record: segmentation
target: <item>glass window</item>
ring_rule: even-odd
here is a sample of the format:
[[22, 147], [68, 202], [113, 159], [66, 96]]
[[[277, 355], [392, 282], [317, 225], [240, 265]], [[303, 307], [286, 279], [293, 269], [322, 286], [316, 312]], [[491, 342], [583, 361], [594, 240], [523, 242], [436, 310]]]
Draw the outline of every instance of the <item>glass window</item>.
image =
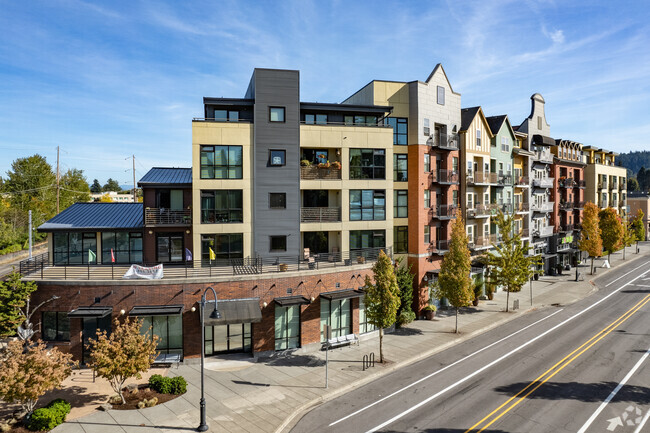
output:
[[156, 235], [157, 257], [157, 261], [162, 263], [173, 262], [181, 262], [185, 259], [183, 233], [159, 233]]
[[394, 190], [394, 218], [404, 218], [408, 217], [408, 190]]
[[365, 333], [370, 332], [378, 328], [375, 326], [369, 323], [366, 312], [365, 300], [362, 296], [359, 300], [359, 333]]
[[275, 309], [275, 350], [283, 350], [300, 347], [300, 305], [283, 307], [276, 304]]
[[269, 193], [269, 205], [271, 209], [285, 209], [286, 207], [286, 193]]
[[445, 88], [441, 86], [437, 86], [437, 104], [441, 105], [445, 105]]
[[350, 233], [350, 249], [354, 250], [370, 248], [385, 248], [385, 230], [352, 230]]
[[350, 151], [350, 179], [385, 179], [385, 149], [360, 149], [352, 148]]
[[91, 233], [66, 232], [62, 233], [54, 233], [54, 264], [84, 264], [93, 263], [97, 263], [97, 244], [96, 233]]
[[431, 171], [430, 156], [429, 154], [424, 154], [424, 172], [427, 173]]
[[239, 223], [243, 222], [243, 205], [242, 190], [203, 190], [201, 193], [201, 223]]
[[452, 157], [452, 168], [453, 172], [457, 173], [458, 171], [458, 157]]
[[429, 244], [431, 239], [430, 238], [430, 226], [428, 225], [424, 225], [424, 242], [425, 244]]
[[430, 190], [424, 190], [424, 208], [426, 209], [430, 207], [430, 201], [431, 203], [430, 196]]
[[408, 165], [407, 154], [394, 154], [394, 181], [408, 181]]
[[42, 339], [45, 341], [70, 341], [70, 324], [67, 312], [58, 312], [48, 311], [42, 313]]
[[326, 341], [326, 337], [323, 325], [330, 325], [332, 333], [331, 336], [334, 338], [347, 335], [352, 333], [352, 327], [351, 300], [349, 299], [331, 300], [321, 297], [321, 341]]
[[287, 236], [270, 236], [270, 251], [273, 252], [282, 252], [287, 250]]
[[182, 315], [172, 315], [168, 316], [141, 316], [137, 318], [143, 321], [139, 332], [153, 339], [154, 334], [159, 337], [158, 342], [156, 347], [158, 351], [166, 354], [175, 353], [182, 355], [183, 351], [183, 342], [182, 319]]
[[408, 253], [408, 226], [394, 226], [394, 245], [395, 253]]
[[385, 190], [350, 190], [350, 221], [369, 220], [385, 220]]
[[282, 166], [286, 165], [286, 151], [284, 150], [270, 150], [270, 155], [269, 162], [270, 166]]
[[[202, 247], [201, 254], [202, 262], [205, 264], [211, 263], [215, 260], [226, 260], [243, 258], [243, 234], [239, 233], [233, 234], [224, 234], [202, 235], [201, 242]], [[214, 259], [210, 259], [210, 250], [212, 250]]]
[[425, 136], [429, 136], [430, 134], [430, 123], [428, 118], [424, 118], [423, 121], [423, 133]]
[[285, 122], [285, 107], [269, 107], [269, 121], [272, 122]]
[[394, 145], [408, 145], [408, 118], [399, 118], [389, 117], [385, 119], [387, 125], [391, 126], [394, 131]]
[[478, 129], [476, 131], [476, 145], [477, 147], [481, 147], [481, 131], [482, 130]]
[[302, 153], [301, 160], [308, 160], [311, 164], [315, 165], [323, 163], [327, 163], [329, 159], [328, 156], [328, 149], [302, 149]]
[[102, 263], [106, 264], [117, 263], [142, 263], [142, 233], [134, 232], [101, 232], [102, 246]]
[[242, 146], [201, 146], [201, 153], [200, 158], [201, 170], [200, 175], [201, 179], [242, 179], [242, 168], [243, 161], [242, 150]]

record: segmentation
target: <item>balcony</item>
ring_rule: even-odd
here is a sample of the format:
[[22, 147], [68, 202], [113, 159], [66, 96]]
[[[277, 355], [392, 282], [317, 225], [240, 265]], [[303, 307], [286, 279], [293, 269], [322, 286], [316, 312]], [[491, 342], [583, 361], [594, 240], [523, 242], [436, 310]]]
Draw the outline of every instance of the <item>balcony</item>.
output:
[[559, 204], [559, 209], [562, 210], [569, 211], [573, 210], [574, 206], [574, 204], [573, 202], [561, 201]]
[[337, 207], [301, 207], [301, 222], [308, 223], [337, 222], [341, 222], [341, 208]]
[[172, 210], [165, 208], [152, 208], [146, 207], [144, 215], [144, 222], [145, 226], [190, 226], [192, 223], [191, 210], [187, 209], [179, 210]]
[[571, 244], [569, 243], [564, 243], [562, 244], [558, 244], [556, 248], [556, 251], [559, 252], [566, 251], [571, 249]]
[[553, 186], [554, 178], [534, 178], [533, 181], [533, 186], [541, 188], [552, 188]]
[[613, 182], [609, 184], [609, 188], [607, 189], [611, 190], [618, 189], [617, 182]]
[[306, 167], [300, 166], [300, 178], [303, 180], [341, 180], [341, 168], [336, 168], [331, 166], [326, 168], [314, 165]]
[[497, 173], [483, 172], [477, 172], [472, 175], [468, 175], [467, 180], [468, 184], [473, 185], [488, 185], [497, 183]]
[[540, 203], [534, 202], [532, 203], [531, 204], [531, 210], [537, 212], [552, 212], [554, 207], [554, 202], [546, 202]]
[[598, 182], [598, 189], [607, 189], [608, 182], [606, 181], [602, 181]]
[[455, 171], [444, 169], [440, 169], [436, 171], [438, 172], [433, 173], [433, 178], [432, 182], [445, 185], [457, 184], [459, 181], [459, 176], [457, 171]]
[[451, 205], [440, 205], [431, 207], [429, 211], [430, 217], [434, 219], [450, 219], [455, 217], [458, 206], [453, 204]]
[[574, 230], [575, 228], [576, 227], [572, 224], [561, 224], [560, 227], [560, 231], [563, 232], [570, 232]]
[[477, 204], [475, 207], [467, 209], [467, 218], [474, 218], [489, 217], [492, 212], [492, 206], [488, 205]]
[[459, 140], [457, 134], [452, 134], [436, 133], [433, 135], [433, 139], [431, 143], [431, 147], [436, 149], [453, 151], [459, 149]]
[[580, 188], [585, 188], [586, 186], [586, 181], [584, 180], [577, 180], [576, 182], [576, 186]]
[[530, 211], [530, 207], [529, 202], [517, 202], [519, 203], [515, 203], [514, 210], [515, 213], [527, 213]]
[[499, 203], [498, 206], [501, 211], [506, 214], [508, 214], [512, 213], [514, 208], [513, 203], [509, 202], [504, 202], [506, 203]]
[[528, 176], [520, 176], [515, 178], [515, 186], [522, 187], [529, 187], [530, 185], [530, 181]]
[[618, 189], [621, 190], [626, 190], [627, 188], [626, 182], [621, 182]]
[[476, 250], [483, 249], [491, 247], [492, 243], [490, 237], [488, 236], [478, 236], [469, 241], [469, 246], [470, 250]]
[[530, 235], [530, 230], [526, 228], [520, 230], [519, 234], [521, 238], [528, 238]]
[[[507, 173], [499, 172], [497, 175], [497, 183], [496, 181], [497, 186], [508, 186], [513, 184], [513, 179], [511, 174]], [[495, 173], [491, 173], [492, 176]]]
[[540, 237], [548, 237], [553, 235], [553, 227], [551, 226], [544, 226], [539, 229], [533, 230], [533, 236]]
[[575, 201], [574, 204], [573, 208], [577, 210], [582, 210], [584, 207], [585, 201]]
[[565, 179], [560, 179], [558, 183], [560, 188], [573, 188], [577, 185], [573, 178], [567, 178]]
[[552, 163], [553, 161], [553, 154], [549, 151], [535, 151], [533, 157], [532, 155], [532, 160], [544, 163]]
[[429, 246], [429, 250], [430, 250], [432, 254], [443, 254], [449, 250], [449, 240], [440, 240], [438, 241], [431, 241]]

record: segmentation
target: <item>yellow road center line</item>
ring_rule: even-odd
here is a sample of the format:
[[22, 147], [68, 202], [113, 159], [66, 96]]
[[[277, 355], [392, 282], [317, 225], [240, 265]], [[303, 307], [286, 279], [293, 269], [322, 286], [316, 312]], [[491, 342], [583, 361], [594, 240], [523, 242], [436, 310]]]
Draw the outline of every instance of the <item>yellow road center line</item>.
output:
[[[564, 366], [542, 381], [539, 385], [529, 392], [518, 401], [479, 431], [482, 431], [515, 406], [523, 399], [529, 395], [540, 386], [567, 365], [611, 332], [622, 323], [634, 314], [647, 303], [650, 301], [650, 295], [646, 295], [644, 298], [622, 315], [563, 358], [535, 379], [524, 388], [465, 431], [467, 433], [475, 429], [493, 415], [536, 384], [560, 365], [573, 356], [577, 352], [581, 351], [580, 353], [567, 362]], [[587, 345], [588, 347], [582, 350]]]

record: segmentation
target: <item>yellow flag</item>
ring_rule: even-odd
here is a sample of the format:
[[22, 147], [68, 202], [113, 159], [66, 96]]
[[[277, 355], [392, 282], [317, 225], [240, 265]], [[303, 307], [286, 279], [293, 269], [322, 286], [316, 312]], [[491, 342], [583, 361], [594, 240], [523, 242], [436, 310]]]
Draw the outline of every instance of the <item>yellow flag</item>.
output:
[[209, 254], [210, 260], [214, 260], [216, 259], [216, 255], [214, 251], [209, 246]]

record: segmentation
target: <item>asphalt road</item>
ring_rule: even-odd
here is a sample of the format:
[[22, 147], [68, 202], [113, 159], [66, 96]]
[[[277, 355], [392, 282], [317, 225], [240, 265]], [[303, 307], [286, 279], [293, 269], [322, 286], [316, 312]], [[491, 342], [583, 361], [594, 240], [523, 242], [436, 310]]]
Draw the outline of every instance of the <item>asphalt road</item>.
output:
[[615, 269], [597, 281], [600, 290], [590, 297], [568, 306], [556, 306], [532, 312], [478, 337], [465, 342], [319, 406], [307, 414], [297, 423], [292, 432], [487, 432], [650, 432], [650, 285], [650, 261], [644, 259]]

